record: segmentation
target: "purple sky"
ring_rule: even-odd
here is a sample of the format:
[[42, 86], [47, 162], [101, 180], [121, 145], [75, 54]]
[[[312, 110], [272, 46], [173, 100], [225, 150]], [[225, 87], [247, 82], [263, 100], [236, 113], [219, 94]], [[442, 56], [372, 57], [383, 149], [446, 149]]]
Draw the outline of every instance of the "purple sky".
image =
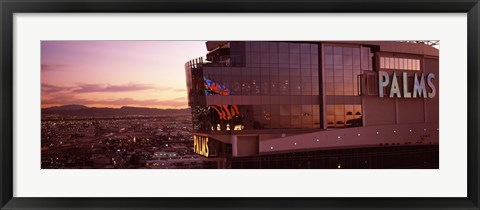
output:
[[137, 106], [142, 107], [171, 108], [187, 108], [187, 97], [184, 65], [186, 61], [206, 55], [205, 41], [41, 41], [41, 57], [42, 107], [47, 107], [70, 104], [80, 104], [88, 106], [105, 107]]

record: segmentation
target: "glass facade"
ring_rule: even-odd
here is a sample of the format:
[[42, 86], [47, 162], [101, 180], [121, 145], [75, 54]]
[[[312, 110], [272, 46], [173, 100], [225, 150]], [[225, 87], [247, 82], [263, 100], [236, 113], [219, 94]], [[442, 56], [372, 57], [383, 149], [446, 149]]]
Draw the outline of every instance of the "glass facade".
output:
[[380, 68], [383, 69], [388, 69], [407, 70], [414, 70], [418, 71], [421, 70], [420, 65], [420, 59], [401, 58], [395, 57], [380, 57]]
[[193, 61], [186, 64], [187, 82], [189, 93], [189, 101], [194, 117], [195, 129], [215, 131], [255, 129], [308, 128], [320, 128], [320, 110], [321, 98], [319, 92], [319, 43], [279, 42], [258, 42], [228, 42], [223, 49], [212, 50], [209, 55], [214, 54], [219, 55], [226, 52], [228, 47], [228, 56], [216, 57], [213, 62], [203, 62], [199, 64]]
[[361, 99], [359, 95], [359, 77], [363, 71], [369, 71], [373, 70], [373, 54], [370, 48], [366, 47], [351, 45], [353, 46], [341, 46], [329, 44], [324, 44], [323, 47], [324, 54], [323, 59], [323, 66], [325, 74], [326, 113], [326, 123], [328, 128], [362, 126], [362, 112]]
[[[264, 129], [280, 129], [295, 128], [300, 129], [321, 128], [321, 121], [325, 122], [327, 128], [336, 128], [362, 126], [362, 104], [359, 85], [362, 73], [374, 70], [374, 57], [373, 48], [365, 46], [314, 42], [275, 42], [239, 41], [235, 42], [226, 42], [211, 50], [207, 55], [207, 62], [199, 59], [186, 63], [187, 84], [189, 91], [189, 104], [192, 108], [195, 130], [218, 131]], [[420, 64], [412, 59], [405, 59], [408, 68], [410, 60], [413, 70]], [[325, 107], [321, 107], [322, 99], [321, 86], [325, 95]], [[385, 68], [386, 59], [391, 59], [383, 56], [382, 64]], [[321, 109], [325, 112], [325, 120], [321, 118]], [[399, 59], [392, 59], [394, 68]]]
[[[384, 97], [379, 96], [381, 86], [379, 72], [386, 73], [391, 79], [396, 71], [397, 86], [403, 92], [413, 92], [415, 86], [418, 94], [417, 74], [430, 73], [438, 73], [438, 58], [425, 56], [421, 57], [422, 53], [434, 56], [436, 51], [425, 53], [426, 45], [413, 49], [396, 50], [401, 45], [378, 42], [253, 41], [252, 41], [213, 41], [207, 43], [208, 52], [205, 59], [196, 59], [186, 63], [188, 93], [195, 133], [202, 136], [217, 138], [219, 142], [229, 138], [230, 142], [224, 143], [221, 157], [226, 157], [226, 162], [223, 167], [242, 168], [405, 168], [438, 168], [438, 145], [426, 145], [430, 133], [420, 136], [415, 149], [411, 146], [401, 146], [412, 142], [403, 142], [403, 137], [412, 137], [412, 130], [405, 132], [402, 124], [397, 130], [397, 124], [424, 123], [429, 126], [434, 126], [436, 118], [429, 119], [428, 116], [435, 116], [435, 101]], [[329, 140], [332, 135], [335, 141], [340, 140], [340, 136], [359, 136], [357, 143], [338, 143], [333, 146], [359, 147], [361, 148], [326, 148], [330, 143], [322, 143], [324, 139]], [[397, 139], [388, 139], [388, 143], [376, 143], [381, 140], [385, 137], [377, 134], [388, 135], [391, 127]], [[383, 87], [383, 93], [389, 95], [392, 84]], [[358, 127], [366, 125], [365, 129], [344, 129], [351, 127]], [[426, 110], [428, 103], [433, 103], [432, 110]], [[305, 144], [301, 142], [315, 141], [320, 143]], [[428, 132], [422, 124], [412, 126], [422, 126], [423, 132]], [[377, 136], [373, 137], [369, 134], [376, 131]], [[331, 130], [325, 134], [320, 129]], [[422, 160], [423, 165], [418, 165], [418, 159]], [[388, 157], [395, 153], [394, 160]], [[297, 134], [313, 133], [310, 135], [297, 135]], [[362, 148], [368, 144], [369, 148]]]

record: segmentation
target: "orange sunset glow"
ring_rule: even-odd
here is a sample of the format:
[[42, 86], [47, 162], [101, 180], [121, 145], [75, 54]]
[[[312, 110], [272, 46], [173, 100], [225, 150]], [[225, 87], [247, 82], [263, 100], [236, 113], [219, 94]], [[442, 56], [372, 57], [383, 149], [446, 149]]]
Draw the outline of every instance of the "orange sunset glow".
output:
[[90, 107], [117, 107], [127, 106], [160, 108], [187, 108], [187, 97], [185, 79], [184, 63], [191, 59], [205, 54], [205, 41], [41, 41], [41, 60], [42, 108], [72, 104], [78, 104]]

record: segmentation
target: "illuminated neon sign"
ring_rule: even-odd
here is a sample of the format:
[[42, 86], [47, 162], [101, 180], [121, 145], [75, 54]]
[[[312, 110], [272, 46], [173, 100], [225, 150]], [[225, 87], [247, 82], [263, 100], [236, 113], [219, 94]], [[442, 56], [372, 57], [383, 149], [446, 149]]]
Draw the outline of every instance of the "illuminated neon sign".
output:
[[210, 153], [209, 145], [208, 144], [209, 138], [205, 136], [202, 136], [194, 135], [194, 152], [197, 154], [207, 157], [209, 157]]
[[[239, 109], [237, 105], [210, 105], [211, 109], [215, 110], [218, 115], [219, 120], [228, 122], [227, 125], [226, 130], [241, 130], [244, 128], [239, 125], [233, 125], [233, 128], [230, 127], [230, 123], [232, 119], [236, 117], [240, 117]], [[212, 80], [205, 76], [204, 77], [204, 85], [205, 95], [220, 95], [225, 96], [232, 95], [234, 92], [224, 85], [220, 85], [219, 83]], [[220, 124], [217, 124], [216, 127], [212, 126], [212, 130], [222, 130]]]
[[214, 81], [206, 78], [204, 78], [205, 95], [231, 95], [232, 93], [232, 91], [224, 85], [221, 85]]

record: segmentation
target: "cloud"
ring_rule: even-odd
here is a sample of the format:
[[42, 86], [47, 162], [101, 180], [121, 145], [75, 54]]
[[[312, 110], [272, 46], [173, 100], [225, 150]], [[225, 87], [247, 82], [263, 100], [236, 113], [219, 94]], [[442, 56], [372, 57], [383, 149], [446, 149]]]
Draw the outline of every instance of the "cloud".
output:
[[85, 93], [92, 93], [99, 92], [106, 93], [129, 92], [149, 90], [168, 91], [174, 90], [173, 88], [163, 87], [155, 87], [151, 85], [130, 83], [126, 85], [118, 85], [86, 84], [78, 84], [75, 86], [60, 86], [48, 84], [42, 84], [42, 105], [51, 105], [74, 104], [102, 106], [130, 106], [153, 107], [187, 107], [187, 97], [179, 97], [165, 100], [149, 99], [143, 100], [126, 97], [125, 98], [107, 99], [87, 99], [81, 98], [81, 95]]
[[125, 92], [140, 91], [153, 89], [156, 88], [150, 85], [141, 84], [137, 84], [129, 83], [131, 84], [121, 85], [112, 85], [106, 84], [108, 85], [94, 84], [80, 84], [78, 85], [78, 89], [73, 90], [73, 92], [78, 93], [102, 92]]
[[67, 92], [68, 92], [74, 89], [74, 87], [62, 86], [58, 86], [47, 84], [42, 84], [41, 89], [42, 93], [48, 94], [50, 93]]
[[187, 107], [187, 101], [185, 97], [183, 101], [178, 98], [167, 100], [158, 100], [154, 99], [140, 100], [129, 98], [123, 98], [108, 100], [99, 100], [81, 99], [74, 96], [68, 95], [64, 95], [64, 96], [47, 99], [43, 99], [42, 102], [43, 105], [71, 104], [92, 105], [120, 106], [130, 106], [153, 107]]
[[184, 92], [187, 90], [185, 89], [173, 89], [174, 92]]
[[69, 66], [65, 64], [41, 64], [41, 71], [45, 72], [50, 71], [59, 71], [66, 70]]
[[128, 105], [147, 106], [159, 106], [178, 107], [182, 107], [187, 105], [187, 101], [185, 100], [179, 100], [175, 99], [167, 100], [158, 100], [154, 99], [142, 100], [138, 100], [130, 98], [123, 98], [119, 99], [111, 100], [104, 101], [102, 101], [107, 103], [105, 104], [109, 104], [121, 106]]
[[134, 84], [132, 83], [124, 85], [112, 85], [106, 84], [108, 85], [96, 84], [79, 84], [76, 86], [58, 86], [44, 83], [42, 86], [42, 93], [47, 94], [52, 94], [65, 92], [76, 93], [82, 93], [105, 92], [129, 92], [149, 90], [153, 89], [162, 90], [168, 90], [171, 88], [156, 88], [152, 85], [140, 84]]
[[181, 101], [186, 101], [187, 99], [187, 97], [179, 97], [177, 98], [172, 99], [170, 100]]

